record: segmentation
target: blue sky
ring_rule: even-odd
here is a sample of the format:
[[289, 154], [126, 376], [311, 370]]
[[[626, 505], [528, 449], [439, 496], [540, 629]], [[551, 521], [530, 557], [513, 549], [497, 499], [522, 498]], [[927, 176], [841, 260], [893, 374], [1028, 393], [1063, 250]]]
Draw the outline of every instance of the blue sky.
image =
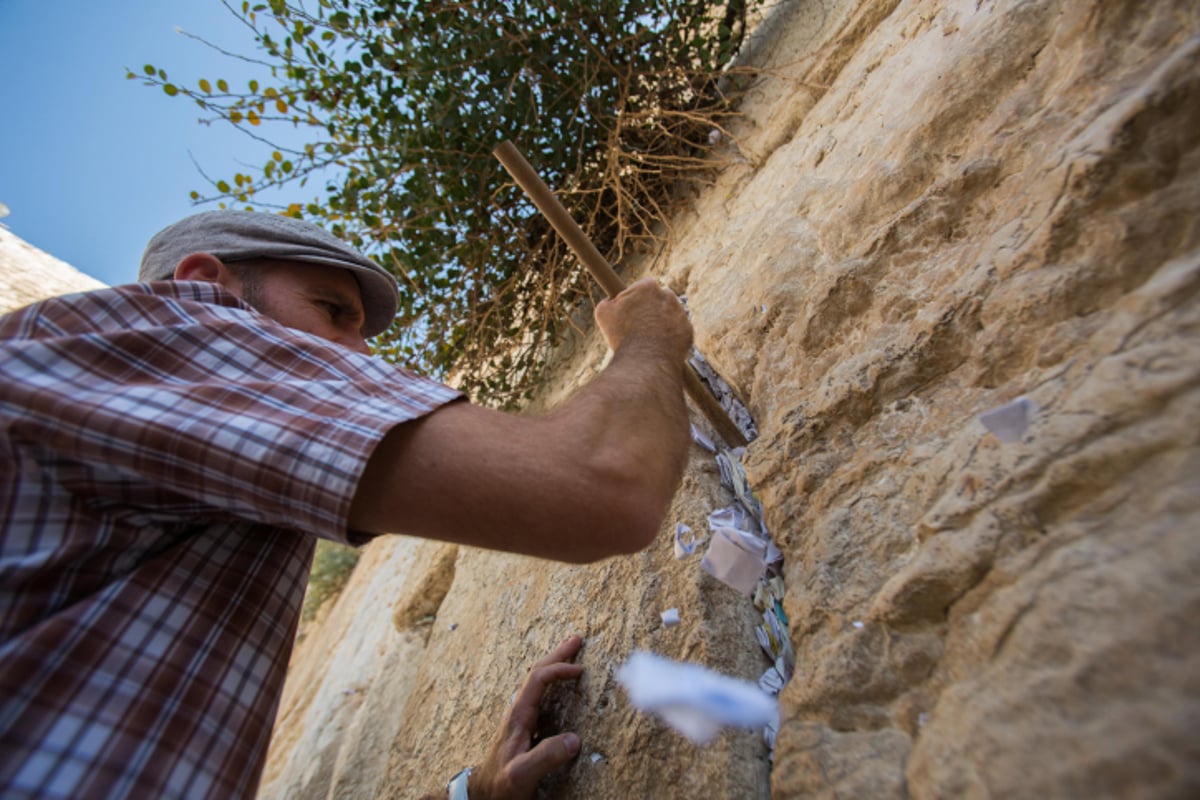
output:
[[[21, 238], [108, 284], [132, 282], [145, 243], [157, 230], [194, 211], [188, 192], [206, 189], [193, 158], [213, 177], [230, 177], [240, 163], [243, 171], [255, 174], [269, 153], [265, 146], [224, 125], [204, 126], [197, 121], [203, 113], [193, 102], [125, 78], [126, 67], [138, 72], [146, 62], [166, 70], [170, 80], [193, 86], [200, 77], [243, 85], [250, 77], [267, 78], [261, 70], [222, 55], [176, 32], [176, 26], [238, 53], [253, 54], [253, 40], [248, 30], [216, 0], [0, 0], [0, 201], [11, 210], [0, 222]], [[277, 197], [282, 202], [310, 202], [320, 190], [311, 184]]]

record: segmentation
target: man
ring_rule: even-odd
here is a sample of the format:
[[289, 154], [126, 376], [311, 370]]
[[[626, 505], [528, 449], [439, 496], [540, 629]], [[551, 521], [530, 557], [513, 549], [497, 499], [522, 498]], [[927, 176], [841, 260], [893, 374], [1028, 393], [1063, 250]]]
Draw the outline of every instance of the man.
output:
[[[397, 311], [397, 285], [385, 271], [316, 226], [274, 215], [216, 210], [189, 217], [154, 236], [143, 258], [139, 284], [44, 301], [0, 319], [0, 620], [0, 794], [7, 796], [240, 797], [254, 794], [294, 634], [315, 537], [360, 544], [379, 533], [398, 532], [578, 563], [643, 549], [655, 537], [680, 477], [689, 437], [680, 379], [692, 332], [678, 300], [649, 280], [596, 307], [596, 319], [613, 352], [609, 367], [560, 407], [542, 417], [510, 415], [471, 405], [453, 390], [367, 356], [366, 338], [385, 330]], [[548, 683], [579, 676], [574, 636], [535, 666], [482, 764], [454, 782], [455, 797], [528, 797], [541, 777], [578, 754], [579, 737], [565, 733], [529, 747], [539, 699]]]

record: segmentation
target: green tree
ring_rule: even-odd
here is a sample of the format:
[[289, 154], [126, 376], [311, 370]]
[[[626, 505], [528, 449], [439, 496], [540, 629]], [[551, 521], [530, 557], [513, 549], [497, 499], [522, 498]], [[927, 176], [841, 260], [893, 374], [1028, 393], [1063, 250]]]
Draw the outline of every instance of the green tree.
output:
[[[464, 386], [501, 403], [519, 400], [572, 307], [591, 292], [577, 265], [490, 154], [499, 141], [514, 140], [611, 262], [652, 236], [653, 224], [665, 218], [680, 181], [705, 177], [719, 160], [709, 144], [712, 130], [723, 131], [734, 106], [720, 79], [745, 34], [746, 0], [718, 4], [677, 0], [596, 0], [584, 4], [544, 0], [326, 0], [234, 5], [221, 1], [253, 31], [260, 61], [273, 75], [272, 84], [235, 88], [222, 78], [200, 79], [193, 87], [172, 83], [163, 69], [147, 64], [138, 77], [169, 95], [191, 98], [213, 119], [225, 120], [262, 141], [266, 155], [260, 172], [217, 179], [191, 196], [197, 203], [254, 204], [255, 192], [320, 176], [325, 194], [281, 212], [311, 218], [357, 245], [396, 274], [404, 290], [396, 325], [376, 342], [377, 350], [401, 363], [444, 377], [453, 372]], [[301, 126], [309, 144], [289, 150], [270, 144], [272, 125]]]

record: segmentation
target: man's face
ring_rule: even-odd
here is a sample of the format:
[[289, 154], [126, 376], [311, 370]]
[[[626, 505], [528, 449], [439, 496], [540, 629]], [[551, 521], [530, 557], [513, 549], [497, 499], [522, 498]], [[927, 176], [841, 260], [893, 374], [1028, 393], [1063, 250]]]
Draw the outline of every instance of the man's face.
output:
[[358, 283], [350, 271], [334, 267], [287, 261], [257, 261], [252, 263], [234, 264], [238, 285], [227, 287], [255, 309], [286, 326], [322, 337], [327, 340], [364, 354], [369, 352], [362, 331], [365, 319]]

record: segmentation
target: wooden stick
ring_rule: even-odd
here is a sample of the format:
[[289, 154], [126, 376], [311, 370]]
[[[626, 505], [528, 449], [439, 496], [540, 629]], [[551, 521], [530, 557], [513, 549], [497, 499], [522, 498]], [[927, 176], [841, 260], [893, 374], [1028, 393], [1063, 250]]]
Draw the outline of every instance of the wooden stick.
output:
[[[594, 277], [609, 297], [614, 297], [625, 288], [625, 284], [529, 163], [510, 141], [505, 141], [494, 149], [493, 153]], [[685, 390], [726, 443], [732, 446], [743, 446], [748, 442], [695, 372], [685, 364], [683, 372]]]

